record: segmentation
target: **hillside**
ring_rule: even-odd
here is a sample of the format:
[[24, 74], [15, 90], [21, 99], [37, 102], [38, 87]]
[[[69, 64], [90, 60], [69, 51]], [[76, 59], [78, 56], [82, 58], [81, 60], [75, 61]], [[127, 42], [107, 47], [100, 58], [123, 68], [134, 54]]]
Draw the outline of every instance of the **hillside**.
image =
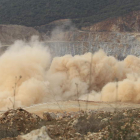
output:
[[38, 36], [40, 40], [44, 37], [38, 32], [38, 31], [31, 27], [29, 27], [18, 25], [0, 25], [0, 42], [3, 46], [11, 44], [15, 42], [15, 40], [20, 40], [29, 41], [33, 35], [34, 35]]
[[140, 1], [138, 0], [105, 0], [74, 0], [70, 0], [72, 1], [66, 0], [39, 0], [41, 1], [35, 0], [19, 0], [21, 1], [13, 0], [0, 0], [0, 24], [15, 24], [29, 26], [38, 26], [50, 23], [51, 22], [60, 19], [64, 19], [68, 18], [73, 20], [77, 27], [88, 26], [94, 23], [99, 22], [106, 19], [111, 17], [115, 17], [119, 16], [123, 14], [126, 14], [132, 11], [140, 10]]
[[97, 23], [90, 26], [84, 27], [82, 27], [82, 30], [90, 31], [95, 32], [140, 32], [140, 11], [133, 11], [126, 15], [120, 16], [116, 18], [111, 18]]

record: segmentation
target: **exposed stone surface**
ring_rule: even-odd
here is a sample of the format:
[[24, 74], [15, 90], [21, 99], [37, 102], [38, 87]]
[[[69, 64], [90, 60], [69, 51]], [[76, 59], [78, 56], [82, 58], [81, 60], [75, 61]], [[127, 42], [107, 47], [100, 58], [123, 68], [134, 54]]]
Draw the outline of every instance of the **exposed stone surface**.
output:
[[1, 140], [50, 140], [52, 139], [48, 136], [47, 131], [47, 129], [44, 125], [42, 128], [34, 130], [29, 133], [25, 135], [20, 135], [14, 138], [4, 138]]
[[[32, 35], [37, 35], [42, 39], [46, 41], [45, 43], [50, 47], [52, 56], [62, 56], [66, 54], [73, 54], [71, 55], [83, 54], [87, 52], [93, 52], [93, 53], [99, 50], [99, 49], [103, 49], [107, 54], [108, 55], [112, 55], [121, 59], [125, 58], [126, 56], [130, 54], [138, 56], [140, 55], [140, 47], [139, 49], [140, 43], [140, 11], [135, 11], [125, 15], [124, 15], [120, 17], [110, 19], [100, 22], [88, 27], [83, 27], [81, 32], [75, 29], [76, 28], [71, 27], [71, 22], [67, 19], [55, 21], [51, 23], [49, 24], [51, 25], [43, 25], [40, 27], [36, 27], [37, 31], [34, 28], [16, 25], [0, 25], [0, 40], [2, 43], [2, 45], [8, 45], [14, 42], [15, 40], [20, 39], [25, 40], [29, 40]], [[51, 34], [50, 28], [51, 28], [53, 32]], [[41, 32], [45, 32], [46, 35], [42, 35], [44, 34]], [[56, 28], [58, 24], [59, 28]], [[70, 31], [66, 30], [69, 29], [70, 27]], [[65, 32], [61, 32], [61, 30], [63, 31]], [[47, 31], [49, 32], [47, 35]], [[41, 33], [37, 32], [40, 31]]]
[[25, 135], [23, 134], [16, 137], [6, 138], [1, 139], [4, 140], [51, 140], [49, 139], [58, 140], [97, 140], [110, 139], [114, 140], [114, 139], [118, 140], [121, 138], [122, 140], [126, 140], [139, 139], [140, 137], [139, 133], [140, 129], [140, 109], [133, 109], [117, 110], [117, 108], [116, 107], [116, 111], [112, 112], [100, 111], [87, 110], [86, 112], [84, 111], [80, 111], [68, 113], [69, 112], [56, 113], [56, 116], [58, 116], [56, 120], [48, 121], [46, 122], [46, 126], [44, 126], [40, 129], [35, 130]]
[[57, 29], [65, 31], [70, 30], [75, 30], [74, 26], [71, 21], [70, 19], [58, 19], [60, 20], [56, 20], [52, 22], [51, 22], [48, 24], [43, 25], [34, 27], [36, 29], [40, 32], [46, 33], [47, 35], [51, 35], [51, 33], [54, 29], [59, 28]]
[[[49, 47], [50, 45], [51, 51], [53, 56], [62, 56], [66, 54], [73, 54], [71, 55], [83, 54], [87, 52], [93, 52], [93, 53], [99, 50], [100, 48], [104, 50], [107, 54], [108, 55], [112, 55], [121, 59], [125, 58], [126, 56], [130, 54], [138, 56], [140, 55], [140, 47], [139, 49], [140, 43], [140, 11], [134, 11], [132, 12], [127, 14], [119, 17], [111, 18], [101, 22], [92, 25], [88, 27], [84, 27], [83, 26], [82, 31], [74, 30], [69, 31], [61, 30], [66, 32], [55, 32], [55, 36], [51, 36], [47, 38], [52, 42], [46, 42]], [[66, 19], [64, 20], [55, 21], [49, 25], [44, 25], [40, 27], [37, 27], [39, 31], [39, 29], [47, 33], [47, 29], [50, 26], [56, 27], [57, 25], [61, 27], [61, 24], [64, 24], [69, 21]]]
[[111, 31], [116, 32], [140, 32], [140, 11], [134, 11], [130, 13], [116, 18], [111, 18], [101, 22], [95, 24], [88, 27], [83, 27], [82, 29], [87, 31], [87, 30], [89, 31], [104, 32], [106, 31], [111, 32], [109, 31], [113, 32]]
[[[97, 23], [90, 26], [84, 27], [82, 27], [82, 30], [87, 31], [104, 32], [140, 32], [140, 10], [138, 11], [134, 11], [121, 16], [107, 19]], [[61, 20], [57, 20], [45, 25], [35, 27], [38, 31], [47, 33], [50, 32], [55, 28], [59, 26], [59, 28], [63, 29], [63, 31], [67, 29], [70, 25], [73, 26], [69, 19], [59, 19]], [[73, 27], [72, 29], [74, 29]]]
[[57, 117], [58, 116], [53, 113], [44, 112], [43, 115], [43, 119], [47, 121], [57, 120], [56, 119]]
[[80, 31], [77, 31], [73, 32], [65, 32], [63, 36], [64, 36], [62, 40], [57, 40], [57, 38], [49, 42], [46, 42], [47, 45], [50, 46], [51, 51], [54, 56], [64, 56], [62, 55], [68, 54], [77, 55], [77, 54], [81, 55], [88, 52], [93, 52], [93, 53], [99, 50], [99, 49], [103, 49], [107, 54], [108, 55], [112, 55], [116, 57], [118, 57], [118, 59], [122, 59], [128, 55], [134, 55], [139, 56], [140, 54], [140, 47], [139, 49], [140, 43], [140, 33], [136, 33], [120, 32], [94, 32]]
[[40, 39], [42, 39], [42, 36], [38, 31], [31, 27], [29, 27], [18, 25], [0, 25], [0, 41], [2, 45], [12, 45], [10, 44], [14, 43], [15, 40], [22, 40], [29, 41], [33, 35], [35, 35], [39, 36]]
[[35, 130], [34, 130], [29, 133], [25, 135], [18, 136], [17, 139], [18, 140], [50, 140], [52, 139], [48, 136], [47, 131], [47, 129], [44, 125], [42, 128]]
[[9, 110], [3, 114], [1, 114], [0, 119], [0, 139], [7, 137], [13, 137], [17, 136], [21, 134], [25, 134], [30, 132], [31, 131], [35, 129], [37, 129], [44, 125], [44, 121], [41, 118], [34, 114], [32, 114], [26, 111], [21, 108], [14, 110]]
[[[25, 40], [29, 40], [32, 35], [38, 35], [42, 40], [47, 39], [46, 44], [50, 47], [52, 56], [62, 56], [66, 54], [73, 54], [71, 55], [83, 54], [87, 52], [93, 52], [93, 53], [99, 50], [99, 49], [103, 49], [107, 54], [108, 55], [112, 55], [121, 59], [125, 58], [126, 56], [130, 54], [138, 56], [140, 55], [140, 47], [139, 49], [140, 43], [140, 11], [135, 11], [125, 15], [117, 18], [109, 19], [108, 20], [97, 23], [89, 27], [85, 27], [80, 31], [76, 30], [73, 28], [69, 31], [64, 29], [70, 28], [71, 29], [70, 25], [71, 25], [70, 21], [66, 19], [53, 22], [49, 25], [53, 29], [57, 29], [55, 30], [47, 36], [42, 33], [40, 33], [36, 30], [34, 28], [16, 25], [0, 25], [0, 40], [2, 43], [2, 45], [8, 45], [14, 42], [15, 40], [20, 39]], [[44, 32], [43, 31], [47, 34], [47, 26], [44, 25], [40, 27], [36, 27], [40, 32]], [[54, 28], [58, 25], [60, 28]], [[61, 28], [63, 31], [65, 32], [61, 32]], [[48, 30], [50, 33], [50, 28]]]

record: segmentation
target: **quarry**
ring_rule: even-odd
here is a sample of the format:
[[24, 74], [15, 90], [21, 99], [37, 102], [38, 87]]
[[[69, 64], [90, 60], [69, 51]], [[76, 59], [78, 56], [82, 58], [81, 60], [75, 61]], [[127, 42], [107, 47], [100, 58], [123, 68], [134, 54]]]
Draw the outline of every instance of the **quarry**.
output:
[[[63, 20], [51, 23], [54, 25], [61, 24], [63, 26], [57, 26], [47, 32], [48, 25], [37, 27], [29, 27], [18, 25], [0, 25], [0, 116], [0, 139], [5, 140], [51, 140], [49, 139], [59, 140], [119, 140], [117, 139], [126, 140], [139, 139], [140, 103], [140, 48], [139, 17], [138, 12], [134, 12], [130, 15], [114, 19], [103, 21], [88, 27], [83, 27], [82, 30], [76, 29], [68, 20], [64, 20], [65, 24], [62, 24]], [[64, 30], [64, 25], [72, 26], [68, 30]]]

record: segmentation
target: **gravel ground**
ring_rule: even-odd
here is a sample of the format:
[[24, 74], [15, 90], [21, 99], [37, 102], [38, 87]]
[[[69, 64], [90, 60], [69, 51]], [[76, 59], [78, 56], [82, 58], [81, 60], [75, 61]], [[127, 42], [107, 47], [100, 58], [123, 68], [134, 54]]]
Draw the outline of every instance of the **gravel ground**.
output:
[[[79, 111], [79, 107], [82, 110], [86, 111], [88, 108], [88, 110], [103, 111], [110, 111], [108, 112], [115, 111], [116, 109], [120, 110], [125, 109], [131, 109], [140, 108], [140, 104], [127, 103], [123, 103], [117, 102], [119, 103], [112, 103], [98, 102], [94, 102], [78, 101], [80, 102], [76, 101], [61, 101], [57, 102], [50, 102], [42, 104], [39, 104], [32, 106], [24, 108], [26, 110], [31, 113], [34, 113], [40, 116], [40, 117], [44, 117], [42, 116], [43, 112], [66, 112], [64, 111], [69, 112], [75, 112]], [[79, 105], [80, 103], [80, 107]], [[88, 103], [88, 107], [87, 105]]]
[[[29, 133], [31, 131], [39, 128], [43, 126], [47, 126], [47, 132], [51, 139], [56, 140], [140, 140], [140, 113], [139, 104], [130, 104], [112, 103], [108, 104], [106, 103], [88, 102], [88, 108], [85, 107], [85, 102], [80, 102], [80, 109], [77, 101], [69, 101], [67, 102], [60, 102], [56, 104], [50, 102], [49, 107], [45, 104], [29, 107], [25, 110], [21, 108], [14, 110], [9, 110], [0, 116], [0, 128], [1, 136], [2, 140], [19, 140], [17, 136], [23, 134]], [[30, 113], [32, 112], [40, 114], [42, 113], [41, 118], [37, 115]], [[65, 107], [65, 111], [64, 108], [62, 108]]]

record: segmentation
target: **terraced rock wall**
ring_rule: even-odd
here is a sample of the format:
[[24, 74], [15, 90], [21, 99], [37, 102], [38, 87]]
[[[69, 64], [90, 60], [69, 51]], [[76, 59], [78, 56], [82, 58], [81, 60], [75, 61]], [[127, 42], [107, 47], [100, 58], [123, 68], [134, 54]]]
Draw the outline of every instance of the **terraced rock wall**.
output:
[[51, 51], [51, 53], [55, 56], [62, 56], [66, 54], [73, 54], [71, 55], [83, 54], [87, 52], [93, 52], [93, 53], [99, 50], [99, 49], [103, 49], [107, 54], [108, 55], [112, 55], [119, 58], [120, 59], [122, 59], [128, 55], [134, 55], [139, 56], [140, 54], [140, 33], [136, 33], [120, 32], [91, 32], [81, 31], [77, 31], [75, 32], [65, 32], [63, 36], [63, 39], [55, 38], [54, 38], [50, 41], [46, 41], [46, 44], [50, 47]]

